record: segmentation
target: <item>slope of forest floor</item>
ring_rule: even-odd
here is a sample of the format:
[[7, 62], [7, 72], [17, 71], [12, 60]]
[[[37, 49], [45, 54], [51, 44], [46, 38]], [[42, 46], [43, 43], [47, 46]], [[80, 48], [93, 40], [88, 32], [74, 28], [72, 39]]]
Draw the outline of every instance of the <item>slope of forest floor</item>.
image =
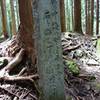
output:
[[[98, 37], [91, 37], [83, 35], [81, 35], [77, 33], [72, 33], [66, 32], [68, 33], [63, 33], [62, 36], [61, 41], [62, 39], [63, 57], [63, 61], [65, 66], [64, 69], [65, 77], [64, 75], [65, 80], [65, 84], [66, 100], [100, 100], [100, 60], [97, 55], [96, 50], [96, 46], [95, 46], [97, 38]], [[37, 74], [36, 65], [32, 65], [32, 64], [29, 58], [26, 56], [25, 51], [25, 50], [20, 47], [19, 47], [16, 36], [15, 36], [10, 39], [3, 41], [5, 42], [0, 43], [0, 100], [38, 100], [39, 96], [39, 91], [37, 85], [37, 81], [39, 76]]]
[[37, 65], [32, 65], [31, 60], [26, 56], [25, 51], [23, 48], [19, 47], [18, 43], [17, 38], [15, 35], [13, 38], [12, 36], [12, 39], [5, 40], [4, 42], [0, 43], [0, 100], [38, 100], [39, 94], [39, 92], [37, 86], [37, 81], [38, 77], [36, 67], [33, 67]]
[[65, 70], [65, 79], [66, 95], [67, 100], [100, 100], [100, 60], [98, 56], [97, 57], [96, 47], [96, 43], [97, 37], [92, 37], [85, 35], [81, 35], [77, 33], [70, 33], [66, 32], [68, 33], [63, 33], [62, 38], [63, 55], [65, 67], [64, 72]]

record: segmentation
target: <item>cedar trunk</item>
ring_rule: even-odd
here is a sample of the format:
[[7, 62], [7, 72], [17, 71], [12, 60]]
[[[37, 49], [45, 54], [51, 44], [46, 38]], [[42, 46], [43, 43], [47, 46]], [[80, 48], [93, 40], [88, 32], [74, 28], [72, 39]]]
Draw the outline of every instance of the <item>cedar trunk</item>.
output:
[[14, 4], [14, 0], [10, 0], [11, 12], [12, 23], [11, 27], [12, 25], [12, 34], [15, 35], [16, 33], [16, 24], [15, 17]]
[[86, 14], [85, 21], [86, 26], [85, 29], [86, 29], [85, 32], [87, 35], [87, 16], [88, 12], [87, 11], [88, 6], [87, 2], [88, 4], [87, 0], [85, 0], [85, 16]]
[[98, 36], [99, 32], [99, 0], [97, 0], [97, 5], [96, 18], [96, 33]]
[[74, 0], [74, 31], [77, 32], [82, 33], [81, 20], [81, 0]]
[[87, 0], [87, 32], [85, 32], [89, 35], [93, 35], [91, 33], [91, 1], [89, 0]]
[[5, 38], [9, 38], [8, 37], [7, 25], [7, 21], [6, 10], [6, 0], [0, 0], [1, 6], [2, 18], [2, 24], [3, 34]]
[[93, 31], [94, 21], [94, 0], [92, 0], [91, 3], [91, 14], [90, 27], [90, 31], [91, 35], [93, 35]]
[[67, 26], [66, 30], [69, 31], [71, 30], [70, 25], [70, 21], [71, 23], [70, 18], [70, 13], [68, 5], [69, 7], [69, 0], [66, 0], [66, 18]]
[[36, 59], [35, 52], [35, 42], [33, 41], [36, 41], [32, 38], [32, 34], [34, 34], [34, 29], [33, 24], [34, 26], [33, 22], [32, 11], [32, 3], [31, 2], [33, 1], [29, 0], [18, 0], [19, 6], [19, 11], [20, 21], [20, 25], [18, 35], [18, 39], [20, 44], [18, 45], [21, 45], [26, 51], [27, 56], [31, 59], [33, 64], [35, 64], [35, 57]]
[[65, 9], [64, 0], [60, 0], [60, 15], [61, 27], [61, 32], [66, 32], [66, 27], [65, 14]]

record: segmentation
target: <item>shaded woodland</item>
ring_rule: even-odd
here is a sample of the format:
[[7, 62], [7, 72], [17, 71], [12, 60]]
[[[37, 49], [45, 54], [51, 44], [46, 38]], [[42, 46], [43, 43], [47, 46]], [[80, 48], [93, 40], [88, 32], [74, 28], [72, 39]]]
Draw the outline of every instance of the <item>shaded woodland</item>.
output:
[[0, 0], [0, 22], [1, 20], [0, 27], [0, 100], [100, 100], [100, 0]]

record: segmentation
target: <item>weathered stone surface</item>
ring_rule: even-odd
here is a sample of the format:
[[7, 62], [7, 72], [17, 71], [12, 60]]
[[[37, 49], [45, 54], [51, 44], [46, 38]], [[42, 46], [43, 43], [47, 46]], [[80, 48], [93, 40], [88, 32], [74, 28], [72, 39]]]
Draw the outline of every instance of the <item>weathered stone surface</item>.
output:
[[[38, 50], [37, 52], [38, 56], [38, 63], [40, 78], [39, 84], [42, 92], [42, 96], [41, 100], [65, 100], [64, 91], [64, 67], [62, 61], [62, 55], [61, 44], [60, 37], [61, 39], [60, 32], [61, 34], [60, 30], [59, 9], [59, 1], [57, 0], [40, 0], [36, 1], [34, 1], [33, 4], [33, 15], [35, 19], [36, 17], [34, 16], [37, 16], [38, 18], [37, 19], [38, 25], [35, 26], [37, 32]], [[39, 12], [34, 12], [35, 11], [37, 11], [34, 7], [38, 7], [37, 8]], [[38, 14], [40, 15], [38, 16], [36, 15]], [[36, 2], [37, 2], [37, 6], [36, 3]]]

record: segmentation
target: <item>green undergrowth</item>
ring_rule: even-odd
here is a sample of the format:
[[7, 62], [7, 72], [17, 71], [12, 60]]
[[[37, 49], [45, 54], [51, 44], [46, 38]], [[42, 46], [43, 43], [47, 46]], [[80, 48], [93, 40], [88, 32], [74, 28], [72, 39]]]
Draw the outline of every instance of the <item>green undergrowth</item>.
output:
[[100, 83], [97, 83], [96, 85], [96, 89], [99, 89], [100, 91]]
[[65, 64], [68, 68], [70, 72], [74, 75], [79, 75], [80, 71], [78, 66], [76, 62], [67, 60], [66, 59]]

